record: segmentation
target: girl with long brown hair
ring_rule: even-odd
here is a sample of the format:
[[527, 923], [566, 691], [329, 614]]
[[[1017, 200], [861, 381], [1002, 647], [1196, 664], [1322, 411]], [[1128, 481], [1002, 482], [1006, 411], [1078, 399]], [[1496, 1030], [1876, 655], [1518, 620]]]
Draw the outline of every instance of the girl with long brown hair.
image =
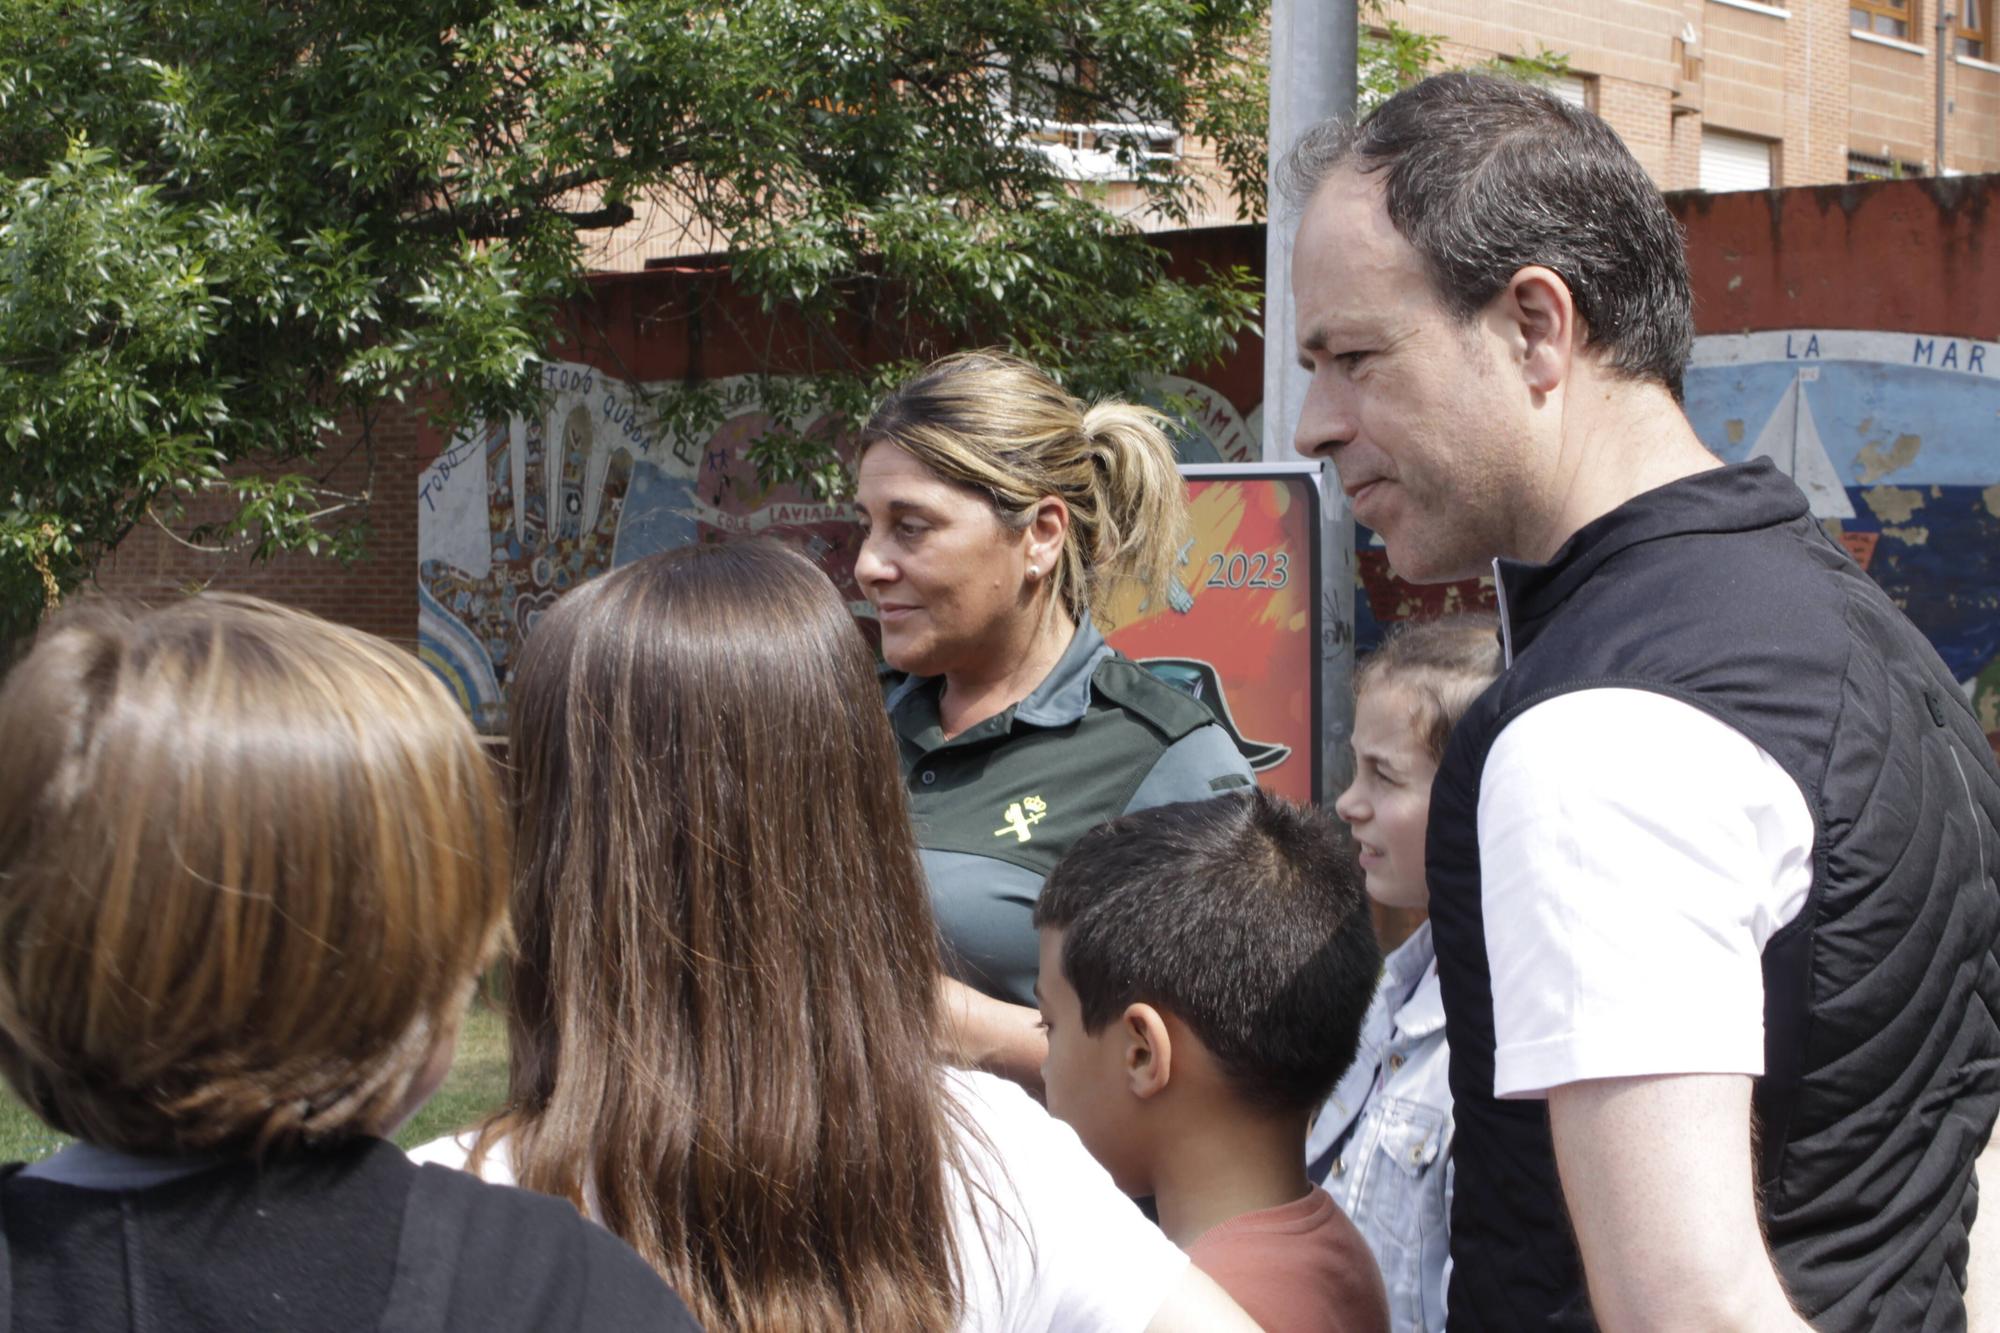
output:
[[519, 944], [509, 994], [513, 1068], [508, 1106], [477, 1135], [424, 1151], [577, 1203], [634, 1246], [714, 1328], [747, 1330], [1152, 1329], [1239, 1327], [1240, 1313], [1141, 1217], [1070, 1134], [1010, 1083], [940, 1067], [936, 939], [871, 655], [832, 584], [804, 558], [773, 545], [749, 543], [681, 549], [634, 563], [572, 592], [540, 620], [513, 684], [511, 732], [519, 857], [513, 910]]

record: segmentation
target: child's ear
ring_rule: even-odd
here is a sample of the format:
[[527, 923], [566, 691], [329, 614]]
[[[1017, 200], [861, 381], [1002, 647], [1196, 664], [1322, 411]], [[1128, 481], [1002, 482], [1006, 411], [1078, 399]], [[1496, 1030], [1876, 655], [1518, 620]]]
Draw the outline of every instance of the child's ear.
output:
[[1161, 1015], [1152, 1005], [1133, 1002], [1120, 1018], [1120, 1030], [1124, 1041], [1123, 1067], [1129, 1091], [1142, 1100], [1149, 1099], [1165, 1089], [1172, 1076], [1172, 1049], [1167, 1027]]

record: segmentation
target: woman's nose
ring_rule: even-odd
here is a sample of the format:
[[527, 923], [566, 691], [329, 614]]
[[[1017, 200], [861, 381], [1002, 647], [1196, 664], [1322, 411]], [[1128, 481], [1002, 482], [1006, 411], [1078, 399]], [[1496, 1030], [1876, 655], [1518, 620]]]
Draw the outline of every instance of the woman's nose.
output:
[[864, 538], [855, 561], [855, 575], [857, 582], [865, 586], [872, 583], [879, 583], [891, 576], [891, 568], [876, 553], [873, 535]]

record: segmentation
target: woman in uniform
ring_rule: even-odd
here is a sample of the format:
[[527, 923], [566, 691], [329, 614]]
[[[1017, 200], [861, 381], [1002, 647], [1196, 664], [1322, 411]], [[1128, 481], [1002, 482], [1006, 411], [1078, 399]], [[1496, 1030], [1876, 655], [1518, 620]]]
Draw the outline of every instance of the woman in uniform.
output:
[[1095, 619], [1127, 580], [1158, 601], [1172, 589], [1187, 522], [1186, 493], [1158, 412], [1124, 403], [1082, 404], [1034, 367], [1008, 356], [984, 351], [945, 358], [889, 394], [861, 432], [856, 507], [865, 533], [855, 576], [879, 617], [889, 707], [946, 956], [946, 1007], [958, 1059], [1035, 1086], [1045, 1045], [1033, 1006], [1038, 952], [1031, 911], [1045, 874], [1083, 831], [1128, 811], [1240, 789], [1252, 781], [1249, 765], [1206, 707], [1111, 649]]

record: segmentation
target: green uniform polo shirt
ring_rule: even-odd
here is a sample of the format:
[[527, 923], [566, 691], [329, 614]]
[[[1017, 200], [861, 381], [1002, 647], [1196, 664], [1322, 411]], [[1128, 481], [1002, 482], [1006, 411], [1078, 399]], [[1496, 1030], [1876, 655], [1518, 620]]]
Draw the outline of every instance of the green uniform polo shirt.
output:
[[1043, 881], [1060, 857], [1084, 831], [1126, 812], [1246, 787], [1253, 781], [1248, 763], [1205, 706], [1111, 649], [1095, 626], [1085, 621], [1050, 674], [1020, 703], [948, 740], [942, 735], [938, 706], [942, 678], [891, 677], [887, 697], [948, 970], [969, 985], [1001, 999], [1032, 1006], [1039, 951], [1031, 914]]

